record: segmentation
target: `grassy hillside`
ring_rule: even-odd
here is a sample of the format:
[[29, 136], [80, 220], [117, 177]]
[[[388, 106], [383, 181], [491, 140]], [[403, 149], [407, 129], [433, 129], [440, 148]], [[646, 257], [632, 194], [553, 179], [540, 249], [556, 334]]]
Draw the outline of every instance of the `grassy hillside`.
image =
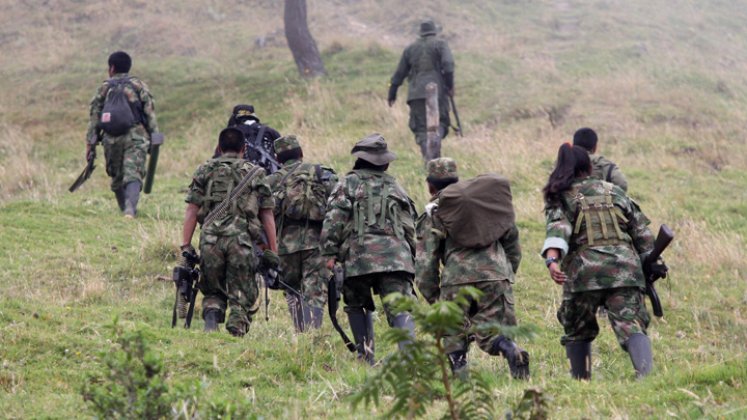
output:
[[[515, 289], [518, 321], [538, 326], [539, 335], [524, 343], [532, 355], [533, 378], [529, 384], [510, 381], [504, 362], [472, 350], [472, 368], [495, 373], [494, 394], [500, 405], [513, 406], [527, 387], [540, 387], [551, 397], [552, 417], [747, 417], [747, 262], [747, 150], [744, 127], [747, 122], [747, 9], [735, 1], [578, 1], [310, 0], [310, 21], [329, 75], [313, 82], [299, 79], [282, 34], [282, 1], [116, 1], [101, 3], [59, 0], [42, 2], [4, 2], [0, 7], [0, 242], [0, 404], [5, 418], [90, 416], [79, 392], [87, 373], [102, 369], [100, 353], [111, 347], [107, 326], [116, 315], [127, 329], [141, 328], [165, 362], [171, 385], [199, 379], [204, 400], [248, 404], [255, 413], [269, 417], [367, 417], [378, 413], [369, 409], [351, 413], [347, 398], [371, 372], [349, 356], [327, 320], [321, 332], [294, 337], [280, 294], [271, 295], [269, 322], [258, 316], [245, 339], [203, 334], [198, 314], [193, 331], [169, 329], [173, 285], [155, 280], [173, 267], [184, 208], [183, 197], [191, 172], [208, 157], [233, 104], [252, 102], [265, 123], [301, 137], [308, 160], [327, 162], [343, 174], [352, 164], [348, 151], [357, 139], [375, 130], [384, 134], [399, 157], [391, 169], [421, 208], [428, 198], [419, 153], [407, 128], [407, 108], [402, 99], [391, 109], [385, 105], [386, 85], [404, 46], [413, 39], [417, 21], [424, 15], [437, 16], [457, 58], [457, 100], [467, 135], [447, 138], [442, 154], [456, 158], [464, 178], [492, 170], [512, 179], [524, 254]], [[648, 379], [636, 382], [627, 355], [620, 350], [606, 321], [594, 348], [593, 383], [570, 381], [555, 313], [561, 297], [537, 254], [544, 238], [541, 193], [558, 147], [580, 126], [592, 126], [600, 134], [600, 152], [619, 164], [629, 179], [631, 193], [656, 225], [667, 222], [678, 235], [667, 256], [672, 278], [659, 284], [666, 316], [650, 325], [657, 371]], [[156, 98], [159, 123], [167, 137], [153, 194], [142, 198], [139, 218], [130, 222], [119, 216], [101, 162], [92, 179], [75, 195], [65, 190], [82, 169], [88, 101], [105, 75], [107, 54], [121, 48], [134, 55], [133, 73], [147, 81]], [[378, 332], [387, 328], [383, 316], [378, 316]], [[379, 357], [394, 349], [378, 346]], [[432, 415], [443, 412], [439, 401]]]

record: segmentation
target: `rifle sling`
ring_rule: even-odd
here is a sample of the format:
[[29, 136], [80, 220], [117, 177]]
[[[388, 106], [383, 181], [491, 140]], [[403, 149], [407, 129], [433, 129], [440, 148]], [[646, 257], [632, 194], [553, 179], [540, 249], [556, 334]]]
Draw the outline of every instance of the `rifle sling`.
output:
[[243, 190], [262, 168], [258, 164], [252, 168], [236, 187], [232, 188], [230, 192], [219, 205], [214, 208], [204, 219], [203, 227], [208, 226], [222, 209], [226, 208], [232, 201], [236, 199], [242, 190]]
[[334, 275], [330, 280], [328, 286], [328, 312], [331, 323], [342, 339], [347, 348], [350, 352], [354, 352], [357, 350], [355, 344], [351, 341], [342, 328], [339, 323], [336, 315], [338, 307], [337, 287]]

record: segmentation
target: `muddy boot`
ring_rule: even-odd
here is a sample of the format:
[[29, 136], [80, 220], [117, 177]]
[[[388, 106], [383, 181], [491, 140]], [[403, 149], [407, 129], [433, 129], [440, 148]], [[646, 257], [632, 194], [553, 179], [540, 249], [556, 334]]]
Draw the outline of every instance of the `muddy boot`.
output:
[[124, 212], [125, 208], [125, 197], [124, 188], [121, 188], [115, 191], [114, 191], [117, 202], [121, 212]]
[[221, 317], [219, 311], [213, 309], [209, 309], [205, 311], [203, 318], [205, 323], [204, 328], [204, 332], [213, 332], [218, 331], [218, 326]]
[[571, 368], [570, 374], [574, 379], [585, 380], [591, 380], [591, 342], [571, 342], [565, 345], [567, 357], [569, 360]]
[[515, 379], [528, 379], [530, 375], [529, 366], [529, 356], [528, 352], [518, 346], [511, 340], [503, 336], [499, 336], [492, 343], [489, 354], [494, 355], [500, 354], [507, 360], [510, 370], [511, 376]]
[[124, 188], [125, 206], [124, 213], [125, 217], [132, 218], [136, 217], [137, 210], [137, 206], [139, 199], [141, 186], [140, 182], [135, 181], [127, 184]]
[[286, 296], [286, 302], [287, 302], [289, 311], [296, 333], [300, 333], [305, 331], [304, 312], [304, 306], [297, 295], [289, 293]]
[[653, 367], [653, 357], [650, 339], [644, 333], [635, 333], [626, 341], [625, 346], [630, 356], [633, 365], [635, 369], [637, 378], [641, 378], [649, 374]]
[[372, 318], [369, 313], [360, 308], [346, 308], [347, 315], [357, 349], [358, 359], [364, 360], [372, 366], [375, 362], [373, 340]]
[[[411, 338], [414, 338], [414, 323], [410, 314], [406, 312], [404, 312], [395, 316], [392, 321], [392, 327], [401, 329], [406, 330]], [[402, 351], [406, 349], [407, 345], [411, 343], [411, 340], [403, 340], [398, 343], [399, 350]]]
[[468, 375], [467, 356], [467, 352], [463, 350], [459, 350], [448, 354], [449, 362], [453, 376], [460, 379], [465, 380], [467, 379]]

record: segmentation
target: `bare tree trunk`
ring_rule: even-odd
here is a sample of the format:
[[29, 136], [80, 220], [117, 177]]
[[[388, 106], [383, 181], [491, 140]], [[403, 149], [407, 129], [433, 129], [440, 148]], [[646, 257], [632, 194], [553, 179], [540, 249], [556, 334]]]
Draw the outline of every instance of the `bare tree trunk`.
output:
[[427, 152], [425, 158], [426, 161], [441, 157], [440, 120], [438, 95], [439, 97], [438, 86], [435, 82], [431, 82], [426, 85], [426, 112], [427, 134]]
[[307, 20], [307, 15], [306, 0], [285, 0], [284, 17], [285, 34], [288, 44], [298, 68], [299, 72], [302, 77], [317, 77], [325, 74], [325, 68], [315, 41], [312, 36], [309, 30]]

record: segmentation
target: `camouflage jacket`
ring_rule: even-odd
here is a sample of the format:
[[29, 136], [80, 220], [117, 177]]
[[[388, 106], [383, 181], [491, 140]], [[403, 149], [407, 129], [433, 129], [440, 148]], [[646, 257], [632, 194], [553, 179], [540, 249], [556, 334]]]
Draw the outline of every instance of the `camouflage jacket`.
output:
[[[143, 121], [132, 128], [131, 131], [146, 139], [150, 139], [150, 134], [159, 132], [155, 112], [155, 103], [153, 97], [145, 83], [138, 78], [130, 76], [126, 73], [119, 73], [112, 76], [112, 79], [120, 79], [129, 77], [131, 84], [125, 87], [124, 91], [130, 103], [140, 103], [143, 114]], [[106, 98], [109, 91], [108, 81], [104, 81], [92, 99], [90, 105], [90, 118], [86, 138], [87, 143], [92, 144], [96, 143], [99, 138], [99, 131], [98, 126]]]
[[613, 183], [622, 189], [627, 192], [628, 186], [627, 180], [617, 165], [604, 157], [600, 155], [590, 155], [592, 166], [592, 172], [591, 176], [594, 178]]
[[[200, 207], [198, 214], [198, 221], [202, 224], [210, 211], [222, 202], [226, 195], [254, 166], [250, 163], [239, 158], [238, 153], [226, 153], [221, 157], [209, 160], [195, 171], [185, 201]], [[259, 172], [252, 179], [250, 188], [246, 189], [230, 208], [225, 217], [216, 220], [208, 226], [202, 225], [201, 235], [234, 236], [248, 231], [253, 240], [258, 241], [263, 231], [258, 215], [260, 209], [274, 209], [274, 200], [269, 186], [264, 175], [264, 170], [260, 168]]]
[[[648, 227], [650, 221], [633, 201], [629, 199], [623, 190], [613, 184], [591, 178], [575, 179], [571, 188], [563, 194], [559, 203], [549, 204], [545, 207], [546, 221], [546, 238], [541, 254], [545, 255], [546, 250], [550, 248], [560, 249], [561, 255], [561, 268], [568, 277], [564, 287], [567, 292], [577, 292], [624, 287], [645, 287], [641, 263], [653, 248], [654, 236]], [[588, 200], [608, 194], [613, 207], [609, 210], [603, 208], [604, 216], [598, 217], [602, 210], [592, 209], [592, 217], [583, 217], [581, 198]], [[610, 214], [614, 213], [620, 233], [617, 233]], [[589, 245], [589, 234], [593, 235], [593, 243]], [[587, 222], [591, 220], [591, 227]]]
[[414, 220], [417, 216], [413, 203], [407, 194], [394, 178], [385, 172], [364, 169], [350, 171], [335, 187], [328, 202], [321, 238], [321, 254], [335, 258], [344, 263], [347, 278], [373, 273], [402, 271], [414, 274], [415, 236]]
[[420, 291], [429, 303], [434, 303], [439, 297], [440, 287], [469, 284], [478, 282], [508, 280], [513, 284], [521, 259], [521, 252], [518, 230], [515, 226], [494, 243], [484, 248], [466, 248], [458, 246], [448, 236], [436, 216], [438, 210], [437, 197], [434, 197], [418, 220], [416, 231], [417, 236], [416, 271], [415, 281]]
[[425, 86], [431, 82], [437, 82], [440, 96], [445, 96], [446, 91], [443, 74], [448, 73], [453, 73], [455, 66], [452, 54], [446, 41], [435, 36], [425, 36], [420, 38], [405, 49], [402, 55], [397, 68], [391, 79], [391, 85], [400, 86], [407, 77], [408, 83], [408, 101], [426, 98]]
[[[319, 248], [322, 224], [318, 222], [301, 223], [291, 220], [285, 220], [281, 212], [282, 204], [276, 195], [284, 186], [278, 184], [288, 175], [289, 171], [314, 171], [316, 165], [293, 159], [285, 162], [281, 169], [267, 177], [267, 182], [276, 198], [275, 221], [278, 232], [278, 241], [279, 255], [285, 255], [301, 251]], [[321, 180], [326, 189], [328, 198], [338, 180], [337, 176], [331, 168], [321, 165]]]

